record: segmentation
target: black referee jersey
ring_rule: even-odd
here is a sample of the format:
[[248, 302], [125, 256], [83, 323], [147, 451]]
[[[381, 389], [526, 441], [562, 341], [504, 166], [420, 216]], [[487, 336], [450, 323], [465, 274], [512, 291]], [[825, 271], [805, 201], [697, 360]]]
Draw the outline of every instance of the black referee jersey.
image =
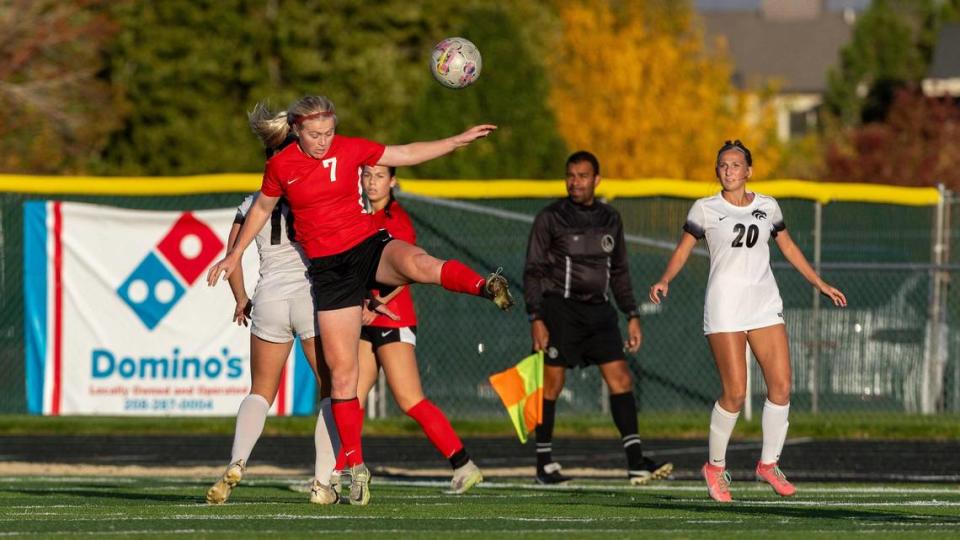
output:
[[591, 304], [607, 303], [612, 292], [620, 311], [635, 315], [637, 307], [631, 284], [622, 221], [619, 212], [611, 206], [595, 200], [591, 206], [578, 205], [567, 197], [549, 205], [536, 216], [529, 239], [524, 274], [524, 295], [527, 311], [532, 319], [539, 318], [543, 296], [555, 296]]

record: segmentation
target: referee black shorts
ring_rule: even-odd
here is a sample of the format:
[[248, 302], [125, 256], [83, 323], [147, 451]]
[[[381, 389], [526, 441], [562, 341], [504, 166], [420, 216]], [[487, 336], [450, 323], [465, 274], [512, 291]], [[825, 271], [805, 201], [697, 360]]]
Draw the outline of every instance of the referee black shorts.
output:
[[598, 365], [625, 358], [623, 350], [623, 341], [618, 324], [617, 312], [610, 303], [594, 304], [584, 303], [553, 296], [548, 296], [543, 299], [541, 314], [549, 332], [549, 342], [544, 357], [546, 365], [572, 368]]
[[384, 287], [376, 283], [376, 273], [384, 248], [393, 239], [386, 231], [381, 229], [357, 245], [341, 253], [311, 259], [309, 273], [312, 284], [312, 293], [317, 311], [326, 311], [362, 305], [368, 291]]

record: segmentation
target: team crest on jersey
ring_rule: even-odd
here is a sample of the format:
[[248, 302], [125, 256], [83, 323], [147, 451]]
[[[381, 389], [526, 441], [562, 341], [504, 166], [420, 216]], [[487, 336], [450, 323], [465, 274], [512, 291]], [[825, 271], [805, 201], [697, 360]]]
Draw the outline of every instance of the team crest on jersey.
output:
[[615, 246], [615, 242], [612, 236], [606, 233], [601, 239], [601, 249], [606, 253], [611, 253]]
[[757, 209], [752, 212], [752, 214], [756, 219], [761, 220], [766, 219], [767, 217], [767, 213], [759, 209]]

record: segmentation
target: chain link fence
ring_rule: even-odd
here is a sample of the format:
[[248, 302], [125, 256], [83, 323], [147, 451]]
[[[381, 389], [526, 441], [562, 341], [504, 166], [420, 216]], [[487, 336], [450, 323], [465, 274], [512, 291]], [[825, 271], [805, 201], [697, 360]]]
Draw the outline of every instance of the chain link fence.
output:
[[[960, 311], [958, 292], [949, 286], [960, 266], [950, 261], [957, 248], [958, 205], [947, 192], [940, 206], [926, 207], [857, 203], [820, 203], [796, 199], [780, 199], [789, 232], [827, 281], [844, 291], [851, 305], [843, 311], [821, 301], [801, 276], [771, 247], [774, 270], [783, 297], [793, 365], [793, 410], [814, 412], [876, 410], [928, 413], [960, 411], [960, 336], [953, 330]], [[702, 243], [672, 285], [669, 300], [657, 308], [645, 300], [648, 288], [659, 277], [680, 234], [691, 200], [676, 198], [619, 198], [610, 202], [624, 215], [635, 295], [642, 303], [644, 342], [639, 354], [627, 356], [636, 380], [635, 392], [642, 412], [704, 410], [716, 399], [721, 388], [706, 341], [702, 335], [702, 308], [709, 263]], [[487, 383], [489, 374], [507, 368], [530, 352], [529, 326], [521, 304], [507, 314], [475, 298], [448, 293], [437, 287], [417, 286], [413, 289], [419, 320], [417, 354], [425, 393], [453, 417], [501, 416], [503, 407]], [[456, 258], [486, 273], [502, 266], [516, 296], [522, 297], [522, 272], [529, 228], [536, 213], [551, 201], [544, 199], [485, 199], [468, 201], [429, 198], [400, 193], [400, 199], [415, 221], [420, 245], [439, 258]], [[138, 209], [183, 210], [236, 207], [244, 193], [157, 197], [31, 196], [0, 193], [0, 335], [0, 413], [25, 413], [24, 367], [22, 205], [26, 199], [54, 198]], [[606, 393], [597, 369], [569, 371], [560, 406], [588, 414], [606, 410]], [[376, 416], [402, 415], [383, 386], [367, 408]], [[752, 362], [749, 407], [759, 410], [765, 396], [761, 374]]]

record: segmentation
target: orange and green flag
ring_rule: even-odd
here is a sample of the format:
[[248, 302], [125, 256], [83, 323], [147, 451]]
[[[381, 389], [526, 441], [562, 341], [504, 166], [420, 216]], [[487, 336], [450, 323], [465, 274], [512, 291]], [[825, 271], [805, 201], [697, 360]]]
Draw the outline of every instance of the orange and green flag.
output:
[[493, 374], [489, 378], [489, 382], [501, 399], [516, 429], [518, 437], [523, 444], [527, 441], [527, 434], [542, 422], [543, 384], [544, 361], [542, 351], [526, 357], [514, 366], [504, 371]]

